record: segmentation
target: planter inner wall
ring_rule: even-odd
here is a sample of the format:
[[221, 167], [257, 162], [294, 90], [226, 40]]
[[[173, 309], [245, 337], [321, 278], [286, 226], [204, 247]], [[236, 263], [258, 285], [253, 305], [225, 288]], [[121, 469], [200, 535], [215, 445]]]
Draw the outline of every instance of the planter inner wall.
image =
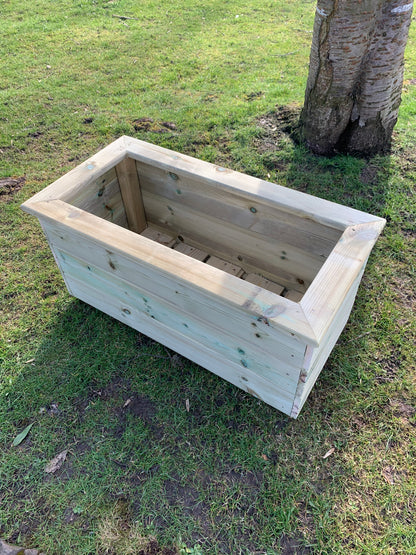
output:
[[[177, 251], [295, 301], [299, 301], [342, 235], [340, 230], [293, 214], [251, 197], [229, 193], [209, 183], [202, 177], [183, 171], [168, 171], [157, 166], [129, 160], [135, 165], [144, 213], [143, 229], [137, 230], [143, 235]], [[72, 205], [131, 230], [120, 190], [117, 168], [113, 168], [93, 182], [74, 198], [67, 198]], [[218, 168], [219, 176], [228, 170]]]

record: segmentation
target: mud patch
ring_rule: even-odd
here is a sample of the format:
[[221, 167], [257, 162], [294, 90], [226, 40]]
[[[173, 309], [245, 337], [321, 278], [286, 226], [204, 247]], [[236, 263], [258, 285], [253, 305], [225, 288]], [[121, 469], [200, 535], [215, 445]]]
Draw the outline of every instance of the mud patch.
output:
[[160, 122], [156, 121], [152, 118], [148, 117], [142, 117], [132, 121], [135, 132], [140, 132], [142, 131], [156, 133], [167, 133], [177, 131], [177, 127], [175, 123], [167, 121]]
[[285, 106], [276, 106], [275, 111], [266, 114], [257, 119], [257, 124], [262, 130], [262, 137], [254, 140], [254, 145], [260, 153], [267, 153], [279, 150], [281, 147], [281, 142], [289, 140], [298, 142], [299, 117], [302, 106], [295, 104]]
[[141, 419], [145, 423], [149, 425], [153, 423], [153, 420], [157, 412], [156, 406], [151, 400], [144, 396], [139, 395], [130, 397], [128, 398], [123, 406], [126, 410], [128, 412]]
[[0, 201], [10, 201], [13, 196], [22, 189], [25, 183], [26, 179], [24, 176], [15, 178], [11, 177], [1, 178], [0, 181]]

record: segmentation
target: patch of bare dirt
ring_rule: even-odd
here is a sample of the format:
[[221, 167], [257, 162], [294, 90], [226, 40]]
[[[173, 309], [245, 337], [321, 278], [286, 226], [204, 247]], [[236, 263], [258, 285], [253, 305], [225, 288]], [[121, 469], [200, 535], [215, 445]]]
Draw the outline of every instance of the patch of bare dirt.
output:
[[394, 415], [402, 419], [403, 423], [408, 423], [415, 416], [416, 412], [416, 407], [401, 399], [391, 399], [390, 402]]
[[166, 133], [174, 131], [177, 131], [177, 127], [174, 122], [164, 121], [160, 122], [156, 121], [152, 118], [148, 117], [142, 117], [132, 121], [134, 130], [139, 132], [142, 131], [157, 133]]
[[257, 124], [262, 130], [262, 137], [255, 140], [255, 146], [260, 153], [266, 153], [278, 150], [280, 141], [289, 139], [297, 141], [298, 131], [298, 123], [301, 109], [300, 105], [295, 104], [291, 104], [286, 106], [276, 106], [276, 110], [258, 118]]
[[9, 202], [17, 192], [21, 190], [25, 183], [26, 179], [23, 175], [22, 177], [8, 177], [0, 179], [0, 201]]
[[372, 162], [368, 162], [363, 168], [360, 174], [360, 179], [363, 184], [368, 185], [374, 185], [378, 182], [377, 181], [379, 170], [379, 168], [371, 163]]

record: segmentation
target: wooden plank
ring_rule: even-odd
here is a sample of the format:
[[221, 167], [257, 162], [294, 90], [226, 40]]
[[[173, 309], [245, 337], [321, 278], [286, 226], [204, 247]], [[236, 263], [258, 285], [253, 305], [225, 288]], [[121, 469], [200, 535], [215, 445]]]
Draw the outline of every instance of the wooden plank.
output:
[[130, 137], [124, 137], [126, 150], [129, 156], [140, 162], [174, 173], [179, 177], [197, 175], [201, 183], [206, 187], [215, 188], [231, 193], [246, 194], [248, 198], [253, 199], [297, 217], [318, 223], [324, 226], [342, 231], [350, 225], [373, 222], [383, 220], [369, 214], [272, 183], [206, 162]]
[[290, 366], [302, 367], [304, 357], [305, 343], [297, 341], [293, 336], [287, 336], [275, 330], [263, 320], [251, 317], [249, 313], [233, 309], [230, 305], [224, 305], [217, 299], [194, 292], [176, 280], [164, 277], [154, 269], [145, 267], [138, 261], [132, 261], [113, 253], [109, 256], [108, 252], [84, 241], [85, 252], [79, 253], [77, 249], [76, 237], [72, 238], [62, 234], [58, 235], [47, 224], [43, 224], [51, 240], [52, 247], [79, 261], [89, 268], [91, 272], [109, 271], [128, 285], [139, 288], [146, 293], [149, 297], [160, 298], [162, 302], [169, 302], [179, 313], [188, 314], [193, 318], [197, 318], [223, 333], [227, 334], [231, 331], [240, 349], [253, 351], [259, 349], [273, 359], [278, 351], [280, 360]]
[[191, 257], [204, 263], [209, 256], [209, 254], [204, 251], [191, 246], [182, 242], [180, 242], [175, 245], [174, 250], [181, 253]]
[[208, 265], [219, 269], [229, 274], [233, 275], [237, 277], [241, 277], [244, 272], [242, 268], [234, 264], [220, 258], [216, 256], [210, 256], [207, 262]]
[[220, 258], [237, 265], [243, 266], [247, 272], [259, 273], [272, 280], [292, 289], [305, 291], [321, 267], [322, 261], [299, 249], [290, 248], [288, 245], [277, 242], [271, 242], [268, 238], [257, 235], [232, 224], [226, 224], [219, 220], [206, 215], [202, 217], [200, 213], [177, 202], [172, 201], [164, 202], [162, 198], [143, 190], [143, 197], [149, 222], [181, 235], [186, 243], [213, 253]]
[[[186, 233], [191, 237], [200, 236], [203, 231], [209, 242], [216, 240], [232, 252], [238, 252], [243, 259], [247, 255], [257, 267], [261, 268], [265, 257], [272, 257], [277, 265], [285, 272], [290, 274], [303, 281], [312, 281], [326, 259], [327, 255], [322, 252], [318, 255], [304, 247], [296, 247], [292, 245], [283, 237], [275, 237], [265, 234], [260, 234], [250, 229], [243, 227], [227, 218], [218, 218], [219, 208], [215, 214], [210, 214], [206, 209], [204, 204], [200, 206], [183, 203], [183, 193], [175, 199], [167, 199], [144, 188], [143, 197], [149, 221], [175, 229], [181, 229], [181, 233]], [[211, 243], [207, 243], [208, 248]]]
[[161, 276], [166, 283], [176, 284], [200, 300], [207, 299], [209, 305], [214, 302], [226, 314], [231, 309], [263, 324], [263, 329], [267, 328], [270, 334], [281, 334], [287, 338], [293, 337], [296, 341], [317, 344], [309, 324], [305, 318], [301, 306], [235, 277], [195, 260], [189, 258], [137, 234], [100, 219], [93, 215], [57, 200], [36, 203], [36, 213], [49, 227], [49, 234], [54, 231], [54, 242], [72, 243], [76, 254], [80, 253], [89, 260], [99, 252], [103, 266], [113, 266], [112, 257], [117, 257], [124, 265], [127, 261], [133, 273], [137, 270], [137, 263], [151, 275]]
[[[54, 249], [58, 249], [84, 262], [88, 266], [104, 271], [110, 271], [127, 283], [140, 288], [151, 296], [170, 303], [180, 312], [199, 318], [222, 333], [222, 329], [226, 333], [232, 332], [239, 343], [238, 347], [245, 350], [247, 345], [253, 350], [258, 349], [274, 358], [277, 351], [282, 362], [301, 368], [304, 357], [305, 344], [291, 335], [287, 335], [273, 328], [265, 319], [253, 317], [248, 310], [238, 309], [214, 296], [205, 294], [183, 283], [175, 276], [166, 275], [140, 261], [119, 254], [102, 247], [83, 238], [83, 250], [79, 253], [79, 241], [77, 237], [61, 231], [56, 232], [48, 223], [44, 225]], [[240, 285], [240, 279], [232, 279]], [[198, 263], [205, 269], [205, 265]]]
[[141, 233], [147, 226], [146, 216], [144, 208], [139, 179], [137, 174], [135, 161], [130, 158], [124, 158], [116, 167], [116, 171], [129, 227], [129, 229], [137, 233]]
[[211, 325], [203, 318], [198, 318], [197, 314], [181, 311], [167, 299], [163, 299], [157, 295], [153, 295], [142, 286], [135, 286], [126, 282], [112, 272], [101, 270], [65, 252], [58, 250], [57, 256], [74, 292], [73, 279], [96, 291], [104, 299], [111, 298], [119, 303], [121, 312], [127, 305], [129, 312], [133, 309], [140, 313], [142, 319], [151, 318], [157, 322], [161, 322], [172, 329], [181, 330], [181, 334], [209, 348], [214, 349], [224, 357], [224, 362], [229, 361], [251, 370], [262, 377], [275, 380], [280, 388], [294, 397], [300, 372], [300, 367], [296, 368], [290, 363], [284, 362], [264, 352], [259, 343], [255, 345], [241, 344], [235, 333], [235, 325], [229, 330], [220, 329], [216, 326]]
[[272, 281], [267, 279], [261, 275], [252, 273], [246, 275], [242, 278], [251, 283], [259, 286], [272, 292], [278, 294], [276, 295], [281, 295], [284, 290], [284, 287]]
[[364, 267], [361, 273], [357, 278], [355, 282], [346, 296], [342, 305], [333, 321], [330, 329], [319, 347], [306, 349], [305, 357], [292, 412], [292, 416], [296, 417], [299, 413], [307, 399], [325, 364], [340, 336], [347, 322], [355, 300], [356, 294], [364, 271]]
[[245, 391], [286, 414], [290, 414], [293, 401], [292, 395], [287, 394], [274, 381], [263, 378], [249, 369], [230, 361], [224, 361], [223, 357], [215, 350], [202, 345], [184, 336], [180, 332], [150, 318], [143, 319], [133, 308], [129, 309], [130, 314], [120, 311], [120, 306], [111, 296], [104, 298], [95, 290], [73, 279], [73, 289], [78, 298], [124, 323], [125, 323], [150, 337], [214, 373]]
[[81, 209], [126, 228], [128, 227], [126, 216], [115, 169], [113, 168], [93, 181], [82, 189], [78, 189], [75, 194], [71, 196], [71, 204]]
[[142, 236], [152, 240], [163, 245], [167, 247], [171, 247], [176, 243], [176, 238], [172, 235], [159, 230], [153, 226], [149, 226], [141, 232]]
[[338, 243], [302, 299], [301, 304], [306, 317], [315, 331], [316, 338], [321, 343], [332, 323], [333, 320], [343, 305], [345, 297], [353, 286], [358, 276], [362, 274], [369, 255], [384, 225], [384, 221], [377, 221], [373, 223], [352, 226], [346, 229]]
[[267, 237], [307, 251], [321, 258], [326, 258], [341, 235], [340, 231], [315, 222], [310, 219], [302, 218], [287, 213], [263, 202], [261, 198], [255, 200], [243, 192], [239, 194], [216, 187], [207, 186], [203, 178], [195, 174], [172, 173], [148, 164], [144, 164], [137, 162], [137, 167], [143, 190], [163, 198], [169, 201], [180, 201], [183, 205], [199, 211], [203, 214], [214, 217]]

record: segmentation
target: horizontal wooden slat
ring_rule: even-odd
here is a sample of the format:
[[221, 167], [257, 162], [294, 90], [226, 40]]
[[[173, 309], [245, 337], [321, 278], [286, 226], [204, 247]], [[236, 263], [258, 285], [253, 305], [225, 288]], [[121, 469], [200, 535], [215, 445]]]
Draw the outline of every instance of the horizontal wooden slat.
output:
[[175, 251], [179, 252], [197, 260], [204, 262], [209, 258], [209, 254], [204, 251], [191, 246], [183, 242], [179, 242], [174, 246]]
[[234, 264], [224, 260], [216, 256], [210, 256], [206, 262], [211, 266], [220, 269], [225, 272], [229, 274], [233, 275], [237, 277], [241, 277], [244, 272], [243, 272], [242, 268]]
[[342, 231], [350, 225], [373, 222], [381, 219], [360, 211], [294, 190], [225, 168], [221, 167], [130, 137], [123, 137], [128, 155], [140, 162], [160, 168], [168, 172], [176, 173], [179, 177], [197, 175], [204, 186], [217, 188], [232, 194], [245, 195], [249, 198], [259, 201], [266, 205], [285, 212], [292, 217], [298, 217], [331, 228]]
[[227, 223], [230, 223], [286, 244], [305, 250], [312, 254], [316, 254], [319, 259], [326, 258], [340, 236], [340, 232], [317, 223], [309, 219], [290, 215], [264, 202], [260, 198], [255, 200], [243, 193], [235, 194], [220, 188], [207, 186], [202, 176], [168, 172], [153, 165], [137, 162], [137, 169], [143, 189], [167, 200], [180, 201], [183, 205], [194, 209], [205, 215], [209, 215]]
[[[235, 323], [231, 329], [210, 325], [197, 308], [192, 313], [181, 310], [167, 299], [163, 299], [149, 291], [146, 283], [135, 286], [123, 280], [112, 272], [100, 270], [89, 263], [80, 260], [66, 252], [56, 250], [56, 254], [63, 272], [70, 285], [71, 292], [75, 290], [80, 285], [73, 285], [74, 280], [95, 292], [93, 296], [100, 295], [105, 299], [112, 297], [113, 301], [118, 301], [120, 312], [133, 311], [139, 316], [133, 327], [140, 330], [140, 326], [142, 321], [150, 318], [176, 330], [181, 330], [181, 334], [204, 346], [215, 350], [223, 356], [224, 362], [230, 361], [244, 368], [248, 368], [260, 376], [267, 379], [273, 379], [283, 391], [293, 396], [296, 391], [300, 369], [293, 366], [292, 362], [295, 358], [289, 358], [290, 363], [278, 359], [273, 355], [266, 353], [262, 347], [263, 341], [259, 338], [256, 346], [253, 341], [250, 345], [239, 341]], [[180, 345], [176, 345], [176, 350], [180, 351]], [[232, 315], [229, 320], [233, 322]], [[128, 324], [132, 319], [127, 319]]]
[[143, 190], [143, 198], [149, 222], [164, 227], [167, 231], [175, 232], [181, 235], [185, 242], [203, 250], [213, 253], [220, 258], [234, 264], [242, 266], [250, 272], [263, 274], [272, 280], [294, 289], [304, 291], [315, 276], [320, 267], [315, 258], [310, 256], [306, 253], [292, 249], [290, 257], [287, 245], [279, 244], [240, 228], [232, 224], [224, 225], [220, 221], [208, 216], [203, 217], [197, 212], [172, 201], [164, 202], [162, 198]]

